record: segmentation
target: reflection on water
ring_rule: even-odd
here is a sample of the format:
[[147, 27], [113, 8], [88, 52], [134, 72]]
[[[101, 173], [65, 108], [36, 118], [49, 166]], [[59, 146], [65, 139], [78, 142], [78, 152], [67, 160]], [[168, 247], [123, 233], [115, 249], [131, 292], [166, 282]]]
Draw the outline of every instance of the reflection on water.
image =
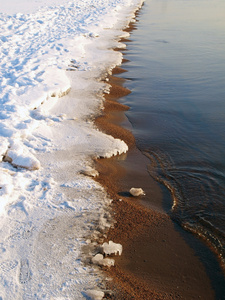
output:
[[171, 210], [172, 217], [181, 223], [184, 227], [201, 236], [211, 244], [216, 250], [222, 262], [225, 256], [225, 120], [225, 2], [221, 0], [210, 1], [206, 0], [147, 0], [143, 9], [137, 31], [132, 34], [133, 41], [128, 53], [129, 62], [126, 66], [131, 82], [126, 84], [133, 92], [123, 100], [131, 107], [127, 115], [132, 124], [138, 147], [150, 158], [149, 172], [155, 179], [162, 183], [169, 189], [174, 200], [174, 204]]

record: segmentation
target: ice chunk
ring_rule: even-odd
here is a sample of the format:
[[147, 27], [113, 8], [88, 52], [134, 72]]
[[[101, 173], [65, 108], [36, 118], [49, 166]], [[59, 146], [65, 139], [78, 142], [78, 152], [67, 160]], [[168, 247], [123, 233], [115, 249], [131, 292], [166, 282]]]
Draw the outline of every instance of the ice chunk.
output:
[[85, 291], [85, 294], [92, 300], [102, 300], [104, 296], [104, 292], [97, 290], [89, 290]]
[[96, 264], [97, 265], [109, 267], [114, 266], [115, 262], [115, 260], [113, 259], [108, 258], [104, 258], [102, 254], [98, 253], [100, 254], [96, 254], [92, 259], [93, 264]]
[[115, 262], [115, 260], [113, 259], [108, 258], [104, 258], [101, 262], [101, 265], [108, 267], [114, 266]]
[[19, 167], [25, 168], [31, 170], [36, 170], [40, 168], [40, 163], [36, 157], [27, 149], [27, 147], [18, 141], [15, 141], [10, 147], [6, 155], [5, 159], [14, 165], [14, 166]]
[[101, 154], [98, 155], [98, 157], [109, 158], [113, 156], [120, 155], [127, 152], [128, 151], [128, 147], [126, 143], [123, 141], [119, 139], [116, 139], [111, 136], [109, 136], [108, 135], [107, 140], [110, 141], [110, 148], [101, 150]]
[[109, 243], [105, 242], [102, 246], [103, 250], [106, 255], [110, 255], [113, 254], [117, 255], [117, 252], [120, 256], [122, 253], [122, 245], [120, 244], [114, 243], [113, 241], [109, 241]]
[[129, 191], [132, 196], [137, 197], [143, 195], [145, 195], [144, 190], [143, 192], [142, 188], [131, 188], [130, 191]]

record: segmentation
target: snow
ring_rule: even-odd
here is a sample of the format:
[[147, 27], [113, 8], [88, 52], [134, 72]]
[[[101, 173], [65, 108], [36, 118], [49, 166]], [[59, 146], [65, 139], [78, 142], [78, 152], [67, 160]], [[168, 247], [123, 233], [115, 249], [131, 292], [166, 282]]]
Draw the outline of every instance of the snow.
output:
[[104, 293], [102, 291], [96, 290], [88, 290], [84, 293], [90, 298], [88, 299], [95, 300], [102, 300], [104, 296]]
[[104, 258], [102, 254], [98, 253], [100, 254], [96, 254], [92, 259], [93, 264], [99, 265], [101, 266], [105, 266], [109, 267], [114, 266], [115, 260], [113, 259], [108, 258]]
[[84, 166], [86, 167], [82, 170], [81, 171], [82, 174], [93, 177], [98, 177], [99, 175], [98, 171], [93, 168], [89, 166]]
[[107, 255], [115, 254], [115, 255], [119, 254], [120, 256], [122, 253], [122, 245], [120, 244], [114, 243], [113, 241], [109, 241], [109, 243], [105, 242], [104, 244], [103, 242], [102, 249], [103, 247], [103, 252]]
[[22, 143], [16, 140], [12, 140], [11, 144], [8, 149], [5, 156], [5, 161], [6, 161], [10, 162], [13, 166], [17, 167], [21, 167], [26, 168], [30, 170], [36, 170], [40, 168], [40, 163], [37, 159], [33, 154], [29, 152], [27, 148], [24, 148]]
[[88, 239], [94, 236], [98, 238], [110, 225], [109, 218], [105, 216], [111, 201], [102, 187], [91, 178], [97, 175], [92, 158], [101, 157], [109, 157], [127, 152], [128, 148], [124, 142], [107, 135], [95, 128], [93, 120], [103, 106], [103, 93], [109, 90], [108, 84], [101, 81], [111, 69], [122, 62], [122, 55], [111, 48], [125, 46], [118, 42], [119, 37], [128, 34], [121, 31], [134, 16], [134, 12], [141, 4], [141, 0], [36, 0], [6, 1], [0, 0], [0, 152], [0, 299], [85, 299], [85, 291], [89, 290], [98, 291], [102, 289], [104, 276], [92, 265], [84, 265], [82, 261], [83, 247]]

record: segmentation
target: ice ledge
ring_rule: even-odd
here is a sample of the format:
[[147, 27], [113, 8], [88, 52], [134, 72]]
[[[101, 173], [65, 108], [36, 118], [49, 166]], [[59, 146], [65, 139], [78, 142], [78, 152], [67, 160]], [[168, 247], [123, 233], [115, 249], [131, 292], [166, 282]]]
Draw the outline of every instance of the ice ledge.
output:
[[[109, 149], [104, 150], [100, 151], [100, 153], [96, 156], [99, 158], [109, 158], [113, 156], [120, 155], [127, 152], [128, 151], [128, 147], [126, 143], [123, 141], [119, 139], [114, 139], [112, 136], [111, 148]], [[108, 137], [111, 138], [111, 136]]]

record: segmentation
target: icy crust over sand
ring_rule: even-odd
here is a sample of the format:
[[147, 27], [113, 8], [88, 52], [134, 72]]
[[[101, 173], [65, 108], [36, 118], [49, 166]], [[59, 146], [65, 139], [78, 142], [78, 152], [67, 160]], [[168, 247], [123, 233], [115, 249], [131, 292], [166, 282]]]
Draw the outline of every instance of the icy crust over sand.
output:
[[[4, 3], [0, 16], [0, 141], [0, 299], [101, 299], [104, 294], [103, 276], [94, 264], [83, 265], [83, 249], [90, 235], [97, 239], [110, 225], [110, 219], [104, 217], [110, 202], [103, 188], [91, 178], [98, 175], [94, 171], [93, 157], [110, 157], [127, 151], [127, 145], [123, 142], [98, 131], [93, 122], [94, 117], [99, 113], [103, 103], [103, 92], [108, 91], [110, 87], [101, 81], [111, 69], [121, 62], [123, 56], [118, 52], [111, 51], [112, 47], [124, 47], [123, 43], [118, 43], [118, 37], [125, 34], [121, 31], [134, 16], [134, 12], [142, 3], [138, 0], [83, 0], [69, 2], [64, 0], [22, 0], [18, 2], [11, 0]], [[13, 14], [6, 14], [10, 7]]]

